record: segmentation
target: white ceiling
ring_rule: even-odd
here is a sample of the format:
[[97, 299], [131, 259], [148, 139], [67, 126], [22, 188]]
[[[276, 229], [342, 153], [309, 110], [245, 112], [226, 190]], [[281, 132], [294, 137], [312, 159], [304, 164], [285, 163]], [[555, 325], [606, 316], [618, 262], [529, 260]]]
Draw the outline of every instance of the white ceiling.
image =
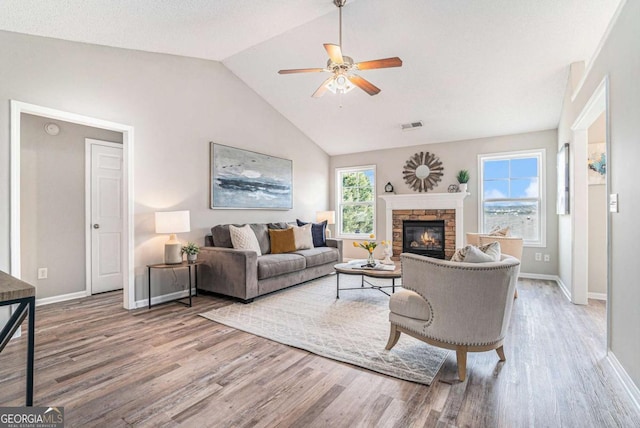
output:
[[[557, 128], [570, 63], [590, 59], [621, 0], [349, 0], [344, 8], [343, 52], [358, 61], [398, 56], [405, 62], [402, 68], [360, 71], [361, 75], [383, 90], [373, 98], [357, 88], [341, 97], [330, 93], [317, 100], [310, 96], [327, 76], [323, 73], [277, 75], [278, 69], [324, 67], [327, 59], [322, 43], [338, 43], [338, 9], [328, 0], [5, 0], [0, 2], [0, 29], [77, 41], [223, 61], [228, 68], [331, 155], [384, 148], [494, 136]], [[400, 123], [423, 120], [424, 128], [401, 133]]]

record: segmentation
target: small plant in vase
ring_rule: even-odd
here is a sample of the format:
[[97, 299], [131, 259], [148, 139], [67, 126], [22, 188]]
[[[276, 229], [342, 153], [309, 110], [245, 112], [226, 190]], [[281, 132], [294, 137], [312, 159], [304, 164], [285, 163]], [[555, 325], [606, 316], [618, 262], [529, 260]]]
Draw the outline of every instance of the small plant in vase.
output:
[[459, 183], [459, 187], [460, 191], [466, 193], [467, 191], [468, 182], [470, 178], [469, 171], [467, 170], [460, 170], [457, 175], [456, 178]]
[[197, 260], [197, 256], [200, 250], [200, 249], [196, 244], [192, 242], [188, 242], [185, 246], [182, 247], [182, 254], [187, 254], [187, 260], [189, 263], [193, 263]]
[[[376, 262], [373, 253], [375, 249], [378, 245], [375, 241], [366, 241], [360, 242], [354, 241], [353, 246], [357, 248], [358, 247], [365, 249], [368, 252], [367, 265], [368, 266], [372, 267], [376, 265]], [[375, 239], [375, 235], [371, 234], [369, 239]]]

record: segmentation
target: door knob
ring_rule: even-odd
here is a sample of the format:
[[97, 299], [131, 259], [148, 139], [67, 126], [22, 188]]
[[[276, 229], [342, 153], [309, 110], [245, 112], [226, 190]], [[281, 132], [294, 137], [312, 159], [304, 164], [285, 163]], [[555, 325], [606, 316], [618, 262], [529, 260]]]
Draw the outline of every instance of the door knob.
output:
[[99, 229], [100, 227], [100, 225], [98, 224], [94, 224], [93, 227], [95, 229]]

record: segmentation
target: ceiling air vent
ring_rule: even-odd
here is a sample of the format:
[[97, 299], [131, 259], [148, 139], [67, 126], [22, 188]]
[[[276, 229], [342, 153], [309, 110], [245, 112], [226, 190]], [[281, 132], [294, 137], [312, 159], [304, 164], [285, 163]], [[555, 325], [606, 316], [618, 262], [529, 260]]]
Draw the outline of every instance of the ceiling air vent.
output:
[[401, 130], [403, 131], [414, 130], [423, 127], [423, 122], [421, 121], [416, 121], [418, 122], [414, 122], [403, 124], [401, 126]]

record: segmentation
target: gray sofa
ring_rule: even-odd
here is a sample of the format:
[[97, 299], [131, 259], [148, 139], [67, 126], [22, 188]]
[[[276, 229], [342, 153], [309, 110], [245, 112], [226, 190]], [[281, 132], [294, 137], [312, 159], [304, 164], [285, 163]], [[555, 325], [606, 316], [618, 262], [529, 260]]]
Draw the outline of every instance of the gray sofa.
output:
[[212, 234], [205, 236], [205, 246], [201, 247], [198, 259], [204, 263], [199, 266], [198, 289], [233, 297], [249, 304], [256, 297], [326, 275], [334, 272], [333, 265], [342, 262], [342, 241], [337, 239], [326, 239], [326, 247], [319, 247], [282, 254], [271, 254], [268, 228], [278, 229], [286, 228], [287, 223], [258, 223], [250, 225], [257, 237], [263, 255], [257, 256], [256, 251], [238, 250], [233, 248], [229, 232], [229, 225], [219, 225], [212, 228]]

